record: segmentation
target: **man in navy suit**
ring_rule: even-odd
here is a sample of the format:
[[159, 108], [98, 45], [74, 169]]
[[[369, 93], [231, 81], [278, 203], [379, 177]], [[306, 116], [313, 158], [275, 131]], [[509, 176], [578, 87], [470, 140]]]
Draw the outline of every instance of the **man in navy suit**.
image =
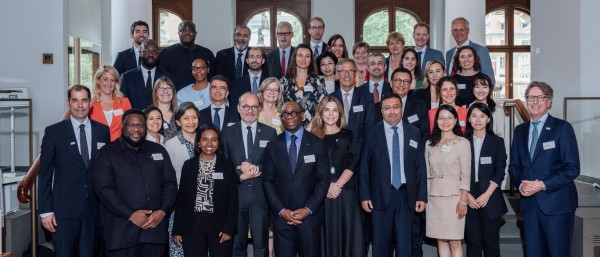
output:
[[425, 67], [428, 62], [432, 60], [438, 60], [444, 64], [444, 57], [441, 51], [428, 47], [427, 45], [430, 38], [430, 28], [428, 24], [423, 22], [418, 22], [420, 23], [415, 24], [413, 30], [413, 37], [415, 44], [415, 49], [420, 56], [418, 58], [420, 61], [421, 73], [418, 79], [423, 79], [424, 75]]
[[552, 117], [548, 112], [552, 105], [553, 93], [551, 86], [544, 82], [532, 81], [527, 88], [525, 94], [527, 101], [527, 106], [531, 116], [531, 121], [518, 125], [515, 129], [513, 141], [511, 149], [509, 171], [512, 183], [518, 188], [521, 194], [521, 212], [523, 213], [525, 241], [527, 242], [526, 251], [528, 257], [556, 256], [565, 257], [571, 256], [571, 246], [574, 223], [574, 213], [578, 205], [578, 196], [574, 180], [580, 173], [580, 163], [577, 142], [572, 125], [563, 120]]
[[113, 66], [121, 74], [125, 73], [125, 72], [136, 68], [140, 66], [140, 60], [142, 55], [141, 50], [141, 44], [148, 38], [149, 34], [149, 28], [148, 24], [144, 21], [139, 20], [132, 23], [130, 30], [130, 36], [133, 40], [133, 46], [118, 53]]
[[291, 39], [293, 38], [294, 34], [292, 26], [289, 22], [283, 21], [277, 25], [276, 30], [276, 35], [279, 47], [268, 54], [267, 55], [267, 62], [268, 70], [270, 75], [279, 79], [285, 76], [287, 68], [295, 48], [291, 46]]
[[147, 39], [142, 44], [142, 61], [141, 66], [127, 72], [121, 75], [121, 85], [120, 90], [128, 98], [131, 103], [132, 107], [141, 110], [146, 108], [152, 104], [153, 85], [161, 76], [165, 76], [171, 79], [172, 78], [171, 74], [157, 67], [159, 52], [158, 44], [153, 39]]
[[401, 98], [403, 109], [402, 119], [408, 123], [420, 129], [421, 138], [426, 141], [429, 137], [429, 131], [430, 131], [428, 118], [428, 110], [426, 104], [421, 100], [409, 95], [412, 78], [412, 73], [405, 68], [400, 67], [393, 71], [391, 83], [392, 91]]
[[211, 80], [209, 86], [210, 105], [199, 112], [199, 126], [202, 126], [206, 124], [213, 124], [220, 131], [224, 128], [233, 125], [240, 120], [239, 116], [236, 110], [226, 104], [227, 97], [229, 93], [229, 81], [224, 75], [216, 75]]
[[454, 68], [452, 63], [454, 58], [455, 53], [458, 47], [468, 45], [472, 47], [476, 50], [479, 57], [480, 58], [481, 68], [480, 72], [482, 72], [489, 76], [492, 82], [492, 86], [495, 85], [495, 78], [490, 56], [489, 51], [485, 46], [470, 41], [468, 37], [470, 32], [469, 26], [469, 22], [463, 17], [459, 17], [452, 21], [451, 30], [452, 35], [458, 45], [454, 47], [446, 52], [446, 70], [448, 75], [455, 75], [456, 66]]
[[41, 147], [39, 176], [38, 181], [38, 196], [39, 202], [38, 209], [43, 227], [51, 233], [55, 252], [57, 257], [84, 256], [95, 256], [98, 237], [98, 203], [92, 187], [92, 178], [90, 170], [98, 149], [110, 142], [108, 127], [100, 123], [90, 120], [88, 116], [90, 105], [90, 92], [88, 88], [80, 85], [76, 85], [69, 88], [67, 102], [71, 114], [69, 118], [46, 128]]
[[223, 49], [217, 52], [214, 64], [214, 71], [213, 75], [223, 75], [227, 77], [229, 81], [233, 81], [237, 78], [241, 77], [247, 73], [247, 66], [244, 60], [245, 60], [247, 56], [248, 44], [250, 39], [251, 33], [250, 29], [244, 25], [237, 25], [234, 30], [233, 41], [234, 39], [234, 46], [232, 47]]
[[239, 113], [241, 117], [241, 121], [232, 126], [223, 129], [221, 140], [224, 147], [224, 154], [237, 168], [237, 175], [240, 181], [238, 191], [239, 209], [237, 227], [237, 232], [234, 237], [233, 248], [233, 256], [240, 257], [247, 256], [248, 227], [252, 235], [253, 255], [259, 257], [269, 257], [268, 246], [268, 221], [269, 211], [263, 189], [263, 180], [262, 171], [265, 150], [267, 143], [277, 136], [275, 129], [267, 125], [257, 122], [260, 104], [258, 97], [254, 94], [248, 92], [243, 94], [237, 107]]
[[381, 53], [377, 52], [372, 52], [369, 56], [367, 60], [367, 67], [369, 71], [370, 80], [359, 87], [360, 90], [372, 93], [374, 105], [375, 105], [374, 112], [376, 114], [376, 118], [375, 123], [381, 120], [380, 111], [381, 105], [380, 100], [393, 93], [391, 89], [390, 83], [384, 80], [385, 72], [387, 68], [385, 58]]
[[251, 92], [257, 94], [260, 86], [263, 81], [269, 76], [267, 71], [263, 69], [266, 57], [266, 56], [260, 48], [254, 47], [249, 49], [246, 58], [247, 72], [241, 77], [234, 80], [231, 84], [230, 89], [229, 100], [230, 106], [237, 106], [238, 102], [240, 96], [247, 92]]
[[328, 51], [328, 45], [322, 39], [325, 29], [325, 25], [323, 19], [320, 17], [312, 17], [309, 22], [309, 27], [310, 43], [310, 47], [313, 53], [313, 59], [316, 61], [321, 53]]
[[[372, 247], [373, 256], [392, 256], [392, 250], [396, 251], [396, 256], [411, 256], [412, 247], [411, 236], [411, 226], [414, 212], [423, 212], [427, 201], [426, 184], [426, 169], [424, 155], [424, 143], [417, 128], [402, 120], [402, 101], [398, 95], [393, 94], [383, 98], [381, 111], [384, 119], [365, 132], [359, 164], [358, 179], [359, 199], [364, 210], [372, 214], [372, 230], [373, 234]], [[393, 242], [396, 249], [390, 248]]]
[[330, 183], [329, 162], [324, 144], [320, 139], [303, 128], [304, 110], [295, 102], [286, 102], [282, 108], [281, 118], [285, 131], [268, 143], [265, 153], [264, 171], [266, 175], [264, 188], [272, 214], [272, 221], [274, 234], [275, 256], [282, 257], [308, 257], [321, 256], [321, 225], [324, 219], [323, 213], [321, 209]]

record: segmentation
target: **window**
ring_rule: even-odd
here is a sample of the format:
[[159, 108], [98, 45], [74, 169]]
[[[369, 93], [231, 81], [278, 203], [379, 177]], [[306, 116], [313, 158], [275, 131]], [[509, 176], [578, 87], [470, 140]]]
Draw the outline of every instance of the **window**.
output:
[[175, 43], [179, 43], [178, 26], [182, 20], [192, 20], [192, 0], [152, 0], [152, 22], [150, 26], [151, 31], [152, 29], [151, 38], [156, 39], [161, 49]]
[[165, 9], [159, 9], [159, 41], [160, 47], [166, 47], [179, 42], [178, 27], [182, 20], [179, 16], [172, 12]]
[[276, 23], [272, 29], [270, 25], [271, 15], [269, 8], [260, 11], [251, 17], [246, 24], [250, 29], [251, 33], [250, 46], [265, 47], [276, 47], [277, 45], [275, 32], [276, 26], [279, 22], [285, 21], [290, 23], [295, 34], [292, 40], [292, 45], [295, 46], [302, 43], [302, 35], [303, 27], [298, 17], [292, 13], [283, 9], [278, 9], [277, 14]]

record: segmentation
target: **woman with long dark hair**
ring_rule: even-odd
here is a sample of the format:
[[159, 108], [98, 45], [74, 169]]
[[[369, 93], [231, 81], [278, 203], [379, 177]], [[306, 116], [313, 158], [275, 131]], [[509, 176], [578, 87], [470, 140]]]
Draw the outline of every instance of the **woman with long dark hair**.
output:
[[474, 76], [479, 73], [480, 73], [481, 67], [480, 59], [478, 55], [476, 50], [472, 47], [467, 45], [458, 48], [454, 56], [453, 63], [452, 67], [455, 67], [458, 72], [451, 77], [456, 79], [458, 83], [460, 92], [458, 99], [456, 101], [459, 106], [463, 106], [469, 104], [475, 100], [475, 98], [471, 89], [473, 84]]
[[470, 104], [481, 103], [486, 104], [489, 108], [492, 114], [494, 122], [492, 127], [495, 134], [500, 137], [504, 137], [505, 122], [505, 118], [504, 109], [494, 101], [493, 96], [493, 87], [491, 83], [491, 79], [484, 73], [480, 72], [475, 75], [473, 80], [472, 89], [473, 94], [475, 97], [475, 101]]
[[[455, 79], [449, 76], [445, 76], [440, 79], [438, 83], [438, 94], [440, 97], [440, 101], [439, 103], [440, 107], [444, 105], [449, 105], [453, 107], [456, 111], [458, 115], [458, 119], [457, 123], [461, 128], [462, 134], [464, 134], [466, 130], [466, 121], [468, 109], [461, 107], [456, 104], [456, 100], [459, 94], [459, 90]], [[434, 126], [434, 116], [437, 114], [438, 108], [433, 109], [429, 110], [429, 116], [430, 128], [433, 132]]]

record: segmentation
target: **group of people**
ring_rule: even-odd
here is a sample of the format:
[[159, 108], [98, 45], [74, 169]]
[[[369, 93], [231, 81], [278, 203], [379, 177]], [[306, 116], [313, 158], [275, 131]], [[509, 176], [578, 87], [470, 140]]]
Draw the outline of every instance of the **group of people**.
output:
[[[253, 256], [367, 256], [369, 243], [374, 256], [421, 256], [424, 237], [436, 239], [439, 257], [463, 256], [462, 239], [467, 244], [467, 256], [500, 256], [499, 233], [507, 208], [500, 188], [508, 162], [504, 144], [504, 109], [493, 100], [494, 78], [488, 49], [469, 40], [469, 21], [459, 17], [452, 22], [452, 34], [458, 46], [444, 54], [428, 47], [429, 25], [419, 22], [414, 28], [415, 48], [405, 48], [404, 34], [391, 32], [386, 40], [391, 56], [371, 51], [368, 44], [360, 41], [351, 48], [351, 60], [343, 37], [335, 33], [326, 44], [322, 39], [326, 23], [316, 16], [309, 23], [310, 43], [290, 46], [294, 32], [290, 23], [281, 21], [275, 28], [279, 47], [267, 55], [259, 48], [249, 47], [250, 28], [236, 25], [233, 37], [234, 46], [217, 52], [216, 58], [210, 50], [194, 43], [197, 33], [193, 22], [184, 20], [179, 26], [180, 42], [160, 51], [156, 42], [148, 38], [148, 24], [138, 20], [131, 25], [132, 47], [119, 53], [113, 66], [103, 65], [96, 73], [93, 93], [85, 86], [75, 85], [68, 90], [69, 119], [47, 127], [42, 143], [39, 183], [39, 210], [44, 228], [51, 232], [57, 256], [94, 256], [100, 252], [109, 256], [167, 256], [203, 256], [247, 256], [248, 236], [252, 236]], [[573, 181], [579, 173], [579, 160], [573, 128], [566, 122], [548, 115], [554, 93], [547, 83], [532, 81], [525, 94], [532, 120], [516, 127], [508, 171], [513, 182], [521, 194], [528, 256], [569, 256], [577, 194]]]

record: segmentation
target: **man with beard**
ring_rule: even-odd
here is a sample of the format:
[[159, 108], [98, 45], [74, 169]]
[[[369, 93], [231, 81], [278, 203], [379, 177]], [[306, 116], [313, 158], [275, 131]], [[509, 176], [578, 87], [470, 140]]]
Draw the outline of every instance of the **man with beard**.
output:
[[192, 61], [200, 57], [206, 61], [209, 68], [212, 68], [215, 57], [212, 51], [195, 43], [197, 33], [195, 24], [192, 21], [186, 20], [180, 23], [178, 28], [179, 32], [180, 44], [174, 44], [162, 50], [160, 57], [159, 67], [172, 74], [173, 74], [173, 81], [177, 90], [194, 83], [194, 78], [190, 73]]
[[147, 39], [141, 44], [142, 53], [141, 66], [125, 73], [121, 75], [121, 83], [120, 90], [130, 101], [133, 108], [144, 109], [152, 104], [153, 85], [155, 81], [163, 75], [172, 79], [172, 75], [156, 66], [158, 62], [159, 50], [158, 44], [153, 39]]
[[139, 20], [134, 22], [131, 26], [130, 31], [130, 36], [133, 40], [133, 46], [118, 53], [113, 66], [121, 74], [125, 73], [125, 72], [138, 67], [141, 65], [141, 57], [142, 59], [141, 46], [142, 42], [148, 38], [149, 34], [149, 28], [148, 24], [144, 21]]
[[260, 48], [254, 47], [248, 50], [248, 54], [246, 56], [246, 62], [248, 70], [242, 77], [236, 79], [231, 83], [229, 99], [230, 106], [237, 106], [238, 101], [240, 96], [247, 92], [258, 93], [258, 89], [263, 81], [269, 76], [267, 71], [262, 68], [266, 60], [266, 56]]
[[208, 107], [200, 110], [198, 118], [199, 118], [199, 127], [200, 127], [206, 124], [212, 124], [220, 131], [224, 128], [234, 124], [240, 120], [238, 112], [226, 104], [227, 98], [229, 94], [229, 83], [227, 78], [222, 75], [217, 75], [212, 78], [210, 82], [209, 89], [210, 103]]
[[123, 114], [122, 134], [120, 138], [101, 149], [93, 167], [93, 185], [101, 204], [100, 213], [104, 236], [106, 240], [106, 253], [108, 257], [119, 256], [162, 256], [169, 239], [167, 229], [169, 220], [164, 218], [176, 202], [177, 186], [175, 172], [167, 152], [161, 145], [145, 140], [146, 134], [146, 126], [144, 114], [139, 109], [130, 109]]
[[278, 23], [276, 27], [276, 35], [278, 43], [278, 48], [267, 54], [267, 62], [268, 70], [270, 75], [279, 79], [285, 76], [287, 68], [289, 65], [290, 60], [295, 49], [291, 44], [292, 39], [294, 36], [293, 28], [291, 24], [287, 21], [283, 21]]
[[213, 75], [224, 75], [231, 81], [244, 75], [247, 74], [247, 66], [244, 62], [247, 56], [247, 51], [251, 33], [250, 29], [244, 25], [237, 25], [234, 30], [233, 41], [234, 39], [234, 46], [232, 47], [223, 49], [217, 52], [214, 65], [214, 71]]
[[375, 122], [376, 123], [382, 120], [381, 112], [380, 111], [381, 107], [380, 100], [393, 93], [391, 88], [390, 83], [384, 80], [385, 72], [387, 68], [385, 58], [380, 52], [374, 52], [369, 55], [367, 61], [367, 65], [369, 72], [370, 77], [369, 81], [360, 86], [360, 90], [371, 92], [373, 95], [373, 101], [375, 105], [374, 112], [377, 116]]

